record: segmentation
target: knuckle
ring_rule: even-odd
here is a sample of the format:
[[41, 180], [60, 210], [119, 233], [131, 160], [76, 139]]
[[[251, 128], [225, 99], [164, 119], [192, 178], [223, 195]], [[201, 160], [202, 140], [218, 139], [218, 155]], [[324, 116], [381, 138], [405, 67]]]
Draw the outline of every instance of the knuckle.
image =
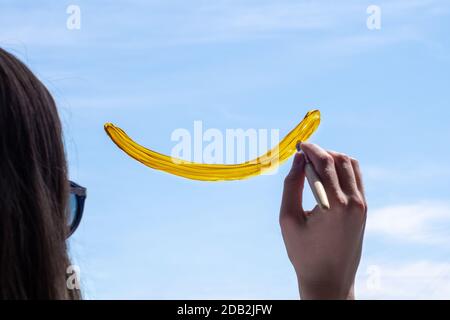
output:
[[350, 163], [350, 157], [348, 155], [340, 153], [339, 153], [337, 154], [336, 154], [335, 158], [337, 162], [342, 163]]
[[346, 197], [343, 195], [339, 194], [337, 195], [336, 196], [336, 204], [341, 207], [347, 207], [348, 205], [348, 201]]
[[334, 165], [334, 160], [332, 156], [328, 154], [324, 154], [319, 157], [319, 163], [322, 167], [323, 168], [330, 167]]
[[351, 163], [356, 167], [359, 167], [359, 161], [355, 158], [351, 157], [353, 158], [350, 158]]
[[350, 197], [348, 202], [350, 207], [357, 210], [357, 211], [365, 214], [366, 212], [366, 205], [364, 200], [358, 195], [355, 195]]
[[367, 201], [364, 201], [364, 215], [367, 216], [368, 208], [368, 206]]

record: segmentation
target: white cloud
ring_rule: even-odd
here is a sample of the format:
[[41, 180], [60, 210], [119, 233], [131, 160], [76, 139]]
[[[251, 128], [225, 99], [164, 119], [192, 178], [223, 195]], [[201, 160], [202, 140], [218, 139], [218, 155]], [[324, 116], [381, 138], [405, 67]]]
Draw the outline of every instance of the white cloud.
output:
[[445, 203], [421, 202], [420, 203], [388, 206], [370, 211], [368, 217], [366, 232], [369, 235], [379, 235], [403, 242], [409, 242], [429, 244], [441, 244], [450, 242], [450, 237], [448, 233], [448, 228], [450, 225], [450, 205]]
[[356, 282], [356, 295], [357, 299], [450, 299], [450, 263], [443, 263], [423, 260], [407, 263], [383, 263], [375, 265], [371, 265], [360, 269]]
[[[170, 6], [140, 1], [129, 2], [126, 13], [113, 6], [100, 10], [93, 5], [81, 5], [82, 15], [89, 17], [98, 11], [94, 19], [86, 19], [80, 32], [72, 32], [67, 29], [65, 23], [66, 13], [63, 7], [48, 4], [40, 8], [24, 11], [10, 7], [2, 8], [5, 13], [4, 23], [0, 23], [0, 41], [30, 45], [51, 46], [101, 46], [136, 47], [163, 46], [218, 42], [224, 42], [256, 39], [290, 34], [295, 31], [298, 41], [302, 41], [301, 32], [327, 31], [324, 40], [327, 46], [332, 44], [333, 48], [346, 47], [349, 51], [349, 45], [365, 46], [368, 42], [378, 44], [389, 44], [393, 41], [409, 40], [414, 32], [424, 26], [411, 25], [411, 11], [415, 12], [442, 8], [442, 2], [420, 0], [416, 1], [393, 1], [381, 3], [381, 7], [386, 9], [383, 14], [395, 23], [389, 28], [389, 34], [373, 39], [365, 27], [366, 12], [365, 7], [356, 1], [352, 1], [337, 5], [332, 1], [315, 2], [280, 1], [275, 3], [260, 3], [244, 4], [240, 1], [217, 1], [185, 6], [180, 3], [177, 10], [173, 10], [174, 4]], [[13, 23], [18, 20], [23, 21], [22, 26], [18, 27]], [[140, 36], [129, 37], [139, 30]], [[407, 17], [406, 23], [401, 19]]]
[[[365, 259], [365, 263], [360, 267], [356, 282], [356, 294], [358, 299], [450, 299], [450, 264], [446, 259], [434, 260], [424, 259], [409, 261], [397, 261], [373, 258]], [[413, 250], [420, 250], [417, 245], [425, 245], [436, 252], [435, 248], [442, 251], [450, 242], [450, 237], [448, 231], [450, 227], [450, 204], [445, 202], [420, 201], [415, 203], [392, 205], [383, 207], [369, 211], [366, 229], [366, 234], [369, 238], [374, 237], [401, 245], [404, 249], [406, 244], [411, 244]], [[421, 252], [421, 256], [425, 256], [425, 252]]]
[[395, 184], [399, 183], [403, 184], [407, 184], [420, 182], [422, 184], [426, 180], [431, 182], [440, 179], [450, 178], [450, 165], [435, 162], [431, 163], [422, 162], [413, 166], [404, 165], [400, 167], [399, 165], [393, 166], [392, 164], [390, 168], [376, 165], [364, 165], [364, 177], [368, 180], [375, 182], [379, 181], [384, 183]]

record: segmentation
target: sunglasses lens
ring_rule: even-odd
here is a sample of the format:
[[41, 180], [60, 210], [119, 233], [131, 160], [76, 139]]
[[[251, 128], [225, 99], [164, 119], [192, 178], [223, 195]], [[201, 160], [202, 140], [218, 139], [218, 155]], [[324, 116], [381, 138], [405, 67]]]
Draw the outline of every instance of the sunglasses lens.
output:
[[68, 237], [73, 233], [78, 226], [82, 217], [83, 210], [86, 197], [86, 188], [83, 187], [71, 181], [70, 182], [70, 193], [68, 201], [67, 215], [67, 220], [69, 231]]
[[70, 228], [71, 229], [77, 218], [78, 203], [76, 195], [72, 193], [70, 193], [69, 200], [68, 221], [68, 225]]

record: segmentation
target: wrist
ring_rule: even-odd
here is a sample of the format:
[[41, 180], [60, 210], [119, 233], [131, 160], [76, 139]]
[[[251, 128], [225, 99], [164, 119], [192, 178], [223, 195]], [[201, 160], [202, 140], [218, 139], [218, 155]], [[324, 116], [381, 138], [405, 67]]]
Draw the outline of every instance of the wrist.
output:
[[354, 287], [353, 283], [349, 286], [338, 285], [334, 283], [327, 283], [323, 282], [317, 283], [310, 283], [306, 284], [303, 282], [299, 281], [299, 285], [300, 297], [303, 300], [355, 300]]

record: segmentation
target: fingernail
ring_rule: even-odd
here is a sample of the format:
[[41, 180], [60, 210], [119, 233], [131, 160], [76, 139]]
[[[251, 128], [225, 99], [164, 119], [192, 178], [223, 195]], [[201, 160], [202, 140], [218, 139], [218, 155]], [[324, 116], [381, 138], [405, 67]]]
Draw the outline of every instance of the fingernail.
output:
[[301, 142], [300, 144], [300, 148], [303, 148], [304, 146], [308, 147], [308, 143], [306, 142]]

